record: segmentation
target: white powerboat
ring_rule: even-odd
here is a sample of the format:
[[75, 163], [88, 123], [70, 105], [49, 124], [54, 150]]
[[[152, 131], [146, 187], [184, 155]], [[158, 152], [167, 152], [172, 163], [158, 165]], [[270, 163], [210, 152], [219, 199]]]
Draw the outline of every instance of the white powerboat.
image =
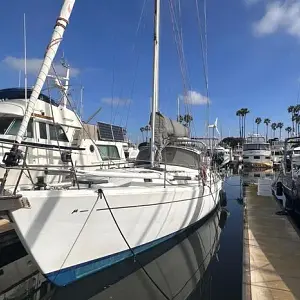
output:
[[216, 146], [213, 150], [213, 151], [216, 155], [217, 160], [219, 160], [219, 163], [220, 167], [224, 167], [228, 165], [232, 160], [232, 151], [230, 148], [226, 148], [221, 146]]
[[271, 158], [273, 162], [273, 166], [275, 167], [279, 167], [281, 164], [284, 154], [284, 142], [282, 141], [277, 140], [273, 140], [272, 142], [271, 140]]
[[233, 155], [233, 161], [236, 163], [242, 163], [243, 161], [243, 150], [238, 144], [238, 146], [235, 150], [234, 148]]
[[243, 161], [244, 167], [255, 167], [272, 168], [273, 166], [273, 162], [271, 158], [271, 153], [270, 144], [266, 142], [264, 137], [260, 135], [256, 134], [254, 134], [249, 136], [243, 146]]
[[[61, 169], [72, 168], [71, 162], [65, 157], [70, 153], [74, 165], [79, 168], [94, 170], [123, 165], [127, 164], [123, 148], [124, 139], [123, 128], [109, 124], [99, 122], [95, 125], [83, 124], [75, 112], [65, 106], [59, 104], [45, 95], [41, 93], [37, 100], [35, 108], [26, 130], [25, 136], [20, 147], [25, 154], [25, 163], [28, 168], [31, 169], [30, 176], [22, 176], [20, 186], [30, 186], [37, 181], [37, 177], [44, 177], [43, 182], [50, 184], [67, 181], [68, 175], [57, 174], [57, 172], [52, 172], [50, 168]], [[22, 120], [26, 110], [27, 102], [25, 95], [25, 89], [17, 88], [0, 90], [0, 136], [0, 161], [2, 162], [5, 154], [11, 147], [14, 142]], [[19, 171], [12, 170], [9, 177], [7, 179], [6, 186], [14, 186], [19, 175]], [[0, 167], [0, 178], [3, 178], [5, 170]], [[27, 97], [31, 96], [33, 90], [27, 89]]]

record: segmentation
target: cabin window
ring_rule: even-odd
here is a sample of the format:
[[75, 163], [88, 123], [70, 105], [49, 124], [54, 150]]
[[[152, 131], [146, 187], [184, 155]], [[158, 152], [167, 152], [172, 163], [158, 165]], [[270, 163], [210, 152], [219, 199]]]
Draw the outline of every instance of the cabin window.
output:
[[[135, 165], [139, 165], [149, 163], [150, 161], [150, 148], [148, 147], [142, 147], [139, 152], [136, 158]], [[128, 155], [129, 157], [129, 152]]]
[[117, 147], [113, 145], [100, 145], [96, 146], [98, 147], [101, 157], [103, 161], [108, 160], [119, 160], [120, 158], [119, 152]]
[[244, 144], [243, 149], [244, 151], [253, 150], [270, 150], [270, 146], [267, 144]]
[[51, 140], [64, 142], [68, 142], [68, 139], [63, 129], [60, 125], [56, 124], [57, 125], [49, 124], [50, 141]]
[[[7, 130], [6, 135], [17, 135], [18, 131], [19, 131], [22, 120], [23, 119], [14, 119], [13, 123], [11, 124], [9, 129]], [[33, 123], [32, 119], [30, 119], [27, 129], [24, 136], [29, 138], [33, 138]]]
[[260, 159], [260, 156], [254, 156], [254, 159]]
[[47, 139], [47, 136], [46, 123], [43, 123], [39, 122], [39, 126], [40, 136], [41, 139]]
[[15, 118], [11, 118], [3, 117], [4, 118], [0, 118], [0, 134], [5, 134], [5, 133], [14, 119]]
[[194, 168], [198, 168], [200, 164], [200, 155], [194, 152], [187, 149], [168, 147], [162, 150], [162, 162], [170, 165], [174, 165], [187, 167]]

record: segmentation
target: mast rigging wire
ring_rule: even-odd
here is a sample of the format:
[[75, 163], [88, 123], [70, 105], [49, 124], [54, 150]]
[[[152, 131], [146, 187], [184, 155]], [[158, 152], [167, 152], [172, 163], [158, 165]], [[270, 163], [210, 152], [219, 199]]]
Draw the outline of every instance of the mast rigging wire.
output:
[[[179, 64], [183, 83], [184, 97], [183, 97], [185, 100], [188, 94], [188, 91], [190, 88], [186, 61], [184, 55], [183, 43], [182, 38], [182, 30], [180, 34], [180, 31], [175, 11], [172, 0], [169, 0], [169, 9], [171, 18], [172, 26], [176, 48], [179, 60]], [[185, 113], [188, 114], [189, 112], [189, 106], [186, 100], [184, 103]]]
[[[134, 71], [133, 76], [133, 80], [130, 92], [130, 97], [126, 99], [125, 106], [128, 106], [126, 119], [124, 127], [127, 129], [128, 123], [131, 107], [131, 102], [133, 102], [129, 100], [132, 100], [134, 93], [137, 76], [137, 71], [139, 66], [140, 56], [140, 50], [137, 55], [137, 57]], [[146, 4], [148, 3], [148, 0], [144, 0], [140, 15], [135, 34], [135, 40], [133, 45], [132, 52], [133, 54], [136, 50], [137, 41], [137, 37], [141, 29], [141, 26], [145, 16], [146, 16], [145, 11]], [[121, 124], [123, 120], [123, 114], [121, 118]], [[145, 27], [145, 22], [143, 28], [144, 29]]]
[[[178, 21], [182, 19], [181, 6], [181, 0], [178, 0], [178, 16], [176, 17], [174, 6], [172, 0], [169, 0], [170, 14], [172, 23], [175, 42], [179, 59], [180, 69], [182, 75], [184, 95], [183, 95], [185, 114], [191, 115], [192, 105], [189, 100], [189, 92], [191, 89], [191, 87], [189, 75], [187, 63], [185, 56], [184, 46], [183, 39], [183, 35], [182, 22]], [[194, 122], [191, 122], [190, 130], [192, 136], [192, 131], [196, 136], [196, 130]]]
[[195, 0], [197, 19], [200, 37], [201, 45], [202, 62], [204, 79], [205, 84], [205, 88], [207, 100], [206, 115], [206, 133], [208, 136], [209, 132], [208, 133], [209, 129], [208, 130], [209, 122], [209, 97], [208, 76], [208, 65], [207, 34], [207, 11], [206, 0], [204, 0], [204, 38], [203, 35], [203, 31], [201, 22], [200, 13], [198, 2], [198, 0]]

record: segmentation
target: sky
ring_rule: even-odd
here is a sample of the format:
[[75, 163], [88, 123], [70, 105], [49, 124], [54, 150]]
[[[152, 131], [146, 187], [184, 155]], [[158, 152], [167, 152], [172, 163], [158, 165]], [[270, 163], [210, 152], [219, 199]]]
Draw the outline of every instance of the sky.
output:
[[[287, 112], [287, 107], [297, 103], [300, 74], [300, 1], [254, 0], [241, 0], [229, 1], [207, 0], [207, 69], [209, 93], [207, 99], [202, 59], [200, 31], [197, 17], [196, 0], [181, 0], [181, 18], [177, 19], [182, 28], [183, 46], [188, 75], [182, 77], [170, 10], [170, 1], [174, 6], [180, 0], [163, 0], [161, 6], [160, 62], [159, 75], [159, 108], [162, 113], [172, 118], [176, 118], [177, 110], [177, 99], [180, 99], [182, 115], [187, 101], [194, 119], [193, 129], [198, 137], [204, 133], [207, 100], [210, 104], [210, 124], [218, 117], [219, 128], [224, 136], [238, 136], [238, 120], [235, 114], [239, 108], [246, 107], [250, 110], [247, 120], [247, 133], [252, 132], [254, 117], [270, 118], [272, 122], [283, 122], [285, 126], [290, 126], [290, 117]], [[90, 0], [80, 1], [76, 0], [67, 31], [56, 58], [56, 69], [62, 73], [59, 61], [63, 54], [72, 68], [71, 73], [72, 96], [74, 101], [80, 98], [80, 87], [84, 86], [83, 101], [83, 119], [88, 119], [99, 107], [103, 107], [96, 120], [127, 127], [131, 139], [135, 140], [141, 136], [139, 129], [148, 123], [152, 90], [153, 30], [153, 0]], [[61, 9], [62, 1], [44, 0], [11, 0], [1, 3], [0, 34], [1, 43], [0, 52], [0, 88], [17, 87], [19, 83], [19, 70], [23, 71], [24, 56], [23, 35], [23, 15], [26, 13], [28, 82], [33, 85], [46, 47], [49, 42], [55, 22]], [[198, 0], [202, 29], [204, 33], [204, 0]], [[260, 132], [264, 134], [264, 126], [260, 125]], [[22, 75], [21, 86], [25, 82]]]

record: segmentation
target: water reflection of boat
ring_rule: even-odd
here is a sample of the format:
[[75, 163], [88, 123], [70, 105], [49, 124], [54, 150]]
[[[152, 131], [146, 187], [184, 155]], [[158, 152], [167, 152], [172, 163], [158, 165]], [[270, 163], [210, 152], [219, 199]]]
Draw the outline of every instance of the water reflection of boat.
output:
[[[164, 294], [171, 299], [186, 299], [204, 277], [207, 268], [219, 245], [220, 233], [226, 222], [227, 212], [218, 210], [206, 220], [198, 223], [167, 241], [138, 256], [135, 261], [131, 259], [124, 261], [108, 270], [86, 277], [69, 286], [61, 288], [54, 288], [38, 271], [28, 254], [15, 260], [2, 267], [5, 276], [5, 280], [0, 276], [1, 287], [0, 300], [9, 299], [29, 299], [40, 299], [47, 294], [47, 299], [117, 299], [166, 299]], [[140, 268], [137, 260], [143, 265], [144, 270]], [[7, 284], [10, 279], [11, 285]]]
[[273, 169], [258, 169], [246, 170], [244, 169], [242, 173], [243, 183], [245, 185], [254, 184], [258, 184], [258, 180], [261, 179], [265, 179], [269, 178], [271, 179], [273, 178], [275, 173], [274, 173]]
[[[37, 300], [48, 293], [50, 285], [38, 271], [38, 269], [31, 256], [27, 254], [25, 250], [20, 242], [17, 242], [1, 248], [0, 271], [0, 300], [21, 299], [32, 299]], [[28, 298], [31, 294], [35, 298]]]
[[[204, 277], [205, 272], [219, 245], [219, 240], [221, 231], [221, 227], [224, 228], [224, 216], [226, 220], [227, 212], [223, 211], [217, 211], [204, 223], [199, 223], [182, 233], [138, 257], [151, 279], [147, 275], [143, 269], [138, 268], [138, 264], [132, 264], [132, 260], [115, 269], [113, 268], [108, 272], [103, 273], [101, 277], [97, 274], [91, 276], [89, 279], [85, 278], [69, 287], [62, 288], [58, 288], [51, 299], [87, 299], [93, 297], [93, 299], [166, 299], [165, 295], [170, 299], [186, 299]], [[113, 280], [119, 280], [112, 287]], [[104, 290], [103, 287], [109, 287]]]

